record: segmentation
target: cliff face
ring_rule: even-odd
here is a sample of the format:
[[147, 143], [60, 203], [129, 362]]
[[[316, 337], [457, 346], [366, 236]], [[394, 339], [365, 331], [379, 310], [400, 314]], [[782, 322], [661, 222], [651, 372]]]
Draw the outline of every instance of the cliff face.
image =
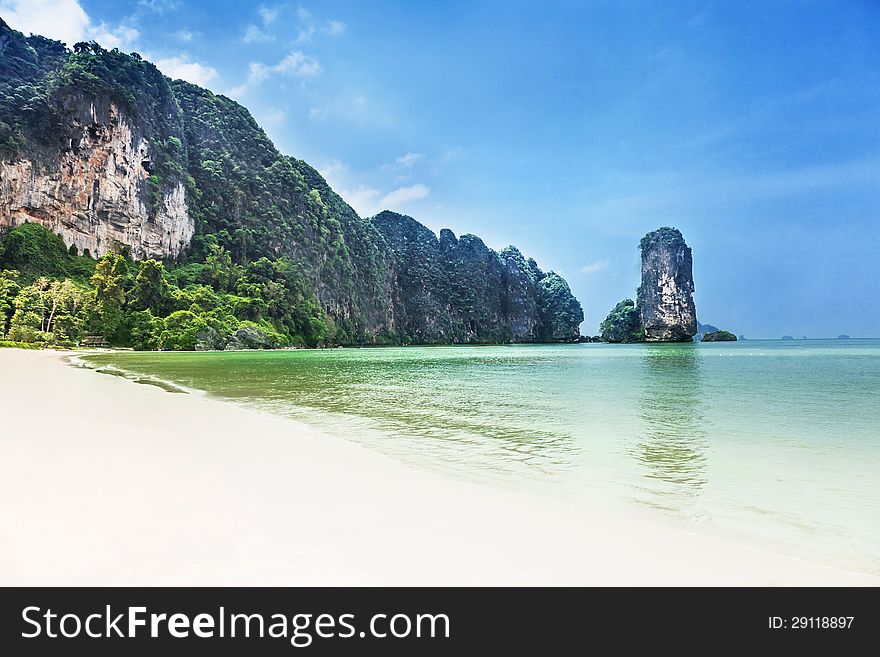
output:
[[94, 96], [78, 93], [56, 97], [58, 114], [64, 119], [60, 132], [68, 138], [58, 151], [46, 158], [38, 151], [0, 161], [0, 228], [14, 226], [28, 221], [42, 224], [62, 237], [67, 245], [75, 245], [81, 253], [86, 248], [95, 256], [127, 246], [135, 259], [176, 257], [188, 246], [196, 227], [188, 213], [185, 190], [180, 180], [160, 193], [155, 208], [148, 208], [148, 183], [151, 154], [150, 144], [120, 107], [107, 96]]
[[465, 235], [458, 238], [448, 229], [442, 230], [439, 237], [410, 217], [385, 210], [372, 219], [393, 252], [396, 328], [406, 339], [421, 342], [538, 342], [571, 341], [577, 339], [584, 312], [564, 281], [554, 273], [544, 274], [533, 260], [527, 261], [515, 247], [507, 247], [500, 254], [489, 248], [477, 236]]
[[[457, 238], [448, 230], [439, 237], [413, 219], [387, 212], [371, 219], [359, 217], [308, 163], [280, 154], [246, 109], [230, 99], [180, 80], [171, 81], [138, 55], [106, 50], [95, 44], [76, 44], [71, 52], [60, 43], [37, 36], [25, 37], [0, 21], [0, 230], [28, 222], [38, 222], [61, 236], [66, 244], [96, 256], [127, 249], [134, 259], [158, 258], [179, 263], [227, 262], [242, 269], [265, 259], [280, 266], [303, 321], [329, 322], [343, 341], [360, 343], [429, 342], [569, 341], [578, 338], [583, 312], [562, 277], [543, 271], [513, 248], [497, 254], [472, 234]], [[225, 283], [211, 282], [217, 292], [241, 293], [229, 276]]]
[[641, 241], [642, 273], [638, 304], [645, 333], [645, 340], [649, 342], [673, 342], [690, 341], [697, 332], [696, 312], [693, 297], [694, 290], [692, 253], [679, 230], [672, 228], [661, 228], [646, 235]]

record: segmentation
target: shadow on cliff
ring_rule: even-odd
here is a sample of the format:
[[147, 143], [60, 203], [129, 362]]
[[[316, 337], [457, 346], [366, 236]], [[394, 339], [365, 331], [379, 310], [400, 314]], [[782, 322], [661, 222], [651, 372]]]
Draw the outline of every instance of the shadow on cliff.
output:
[[639, 414], [644, 424], [644, 431], [630, 451], [636, 460], [646, 468], [646, 476], [655, 481], [646, 488], [658, 495], [651, 503], [674, 510], [681, 510], [673, 499], [677, 496], [693, 496], [698, 494], [707, 481], [707, 432], [701, 395], [701, 376], [699, 355], [693, 344], [647, 345], [643, 352], [643, 387], [639, 405]]

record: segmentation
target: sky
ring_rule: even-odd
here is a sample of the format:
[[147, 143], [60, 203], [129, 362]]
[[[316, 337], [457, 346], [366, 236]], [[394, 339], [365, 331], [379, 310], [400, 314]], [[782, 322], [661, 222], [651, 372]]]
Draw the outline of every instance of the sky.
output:
[[698, 319], [749, 337], [880, 336], [880, 28], [880, 3], [875, 0], [797, 1], [495, 1], [247, 2], [166, 0], [0, 0], [0, 14], [12, 27], [72, 42], [94, 39], [106, 47], [139, 52], [171, 77], [182, 77], [246, 105], [282, 152], [309, 161], [363, 217], [387, 208], [413, 216], [431, 228], [478, 235], [493, 249], [515, 244], [543, 268], [563, 274], [585, 309], [583, 333], [592, 334], [615, 302], [634, 295], [639, 282], [638, 239], [665, 224], [680, 228], [693, 251]]

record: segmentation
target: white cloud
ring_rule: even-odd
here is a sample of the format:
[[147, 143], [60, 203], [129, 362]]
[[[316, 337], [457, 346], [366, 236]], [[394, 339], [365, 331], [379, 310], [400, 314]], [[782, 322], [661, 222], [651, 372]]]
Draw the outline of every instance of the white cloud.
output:
[[602, 271], [606, 269], [610, 266], [610, 261], [606, 259], [607, 260], [602, 260], [591, 263], [580, 268], [580, 272], [584, 274], [589, 274], [596, 273]]
[[248, 76], [242, 85], [228, 89], [225, 93], [233, 97], [240, 97], [250, 89], [274, 75], [279, 75], [301, 77], [309, 77], [319, 74], [322, 70], [318, 60], [300, 51], [293, 51], [274, 65], [270, 66], [259, 62], [250, 62], [248, 70]]
[[165, 13], [170, 11], [174, 11], [179, 8], [179, 2], [176, 0], [139, 0], [138, 5], [159, 13]]
[[191, 42], [195, 35], [196, 34], [191, 31], [185, 28], [183, 28], [174, 33], [174, 37], [182, 41], [187, 42]]
[[251, 86], [267, 79], [274, 74], [302, 77], [317, 75], [321, 70], [319, 62], [315, 59], [299, 51], [293, 51], [275, 65], [271, 66], [258, 62], [250, 62], [249, 67], [249, 72], [246, 85]]
[[383, 195], [381, 190], [371, 186], [361, 185], [352, 190], [347, 190], [335, 187], [338, 194], [362, 216], [372, 216], [384, 210], [400, 211], [413, 202], [424, 199], [430, 194], [430, 188], [423, 184], [419, 183], [414, 185], [395, 189]]
[[318, 168], [319, 172], [330, 186], [337, 190], [343, 187], [344, 177], [348, 172], [348, 166], [344, 163], [338, 160], [331, 160], [330, 162]]
[[419, 183], [406, 187], [401, 187], [390, 192], [383, 197], [380, 202], [381, 209], [393, 209], [400, 206], [403, 206], [413, 201], [420, 200], [428, 196], [430, 192], [430, 188], [423, 184]]
[[259, 29], [256, 25], [251, 24], [246, 27], [245, 33], [242, 39], [244, 43], [261, 42], [265, 42], [274, 40], [274, 37]]
[[263, 80], [269, 77], [270, 73], [270, 68], [260, 62], [251, 62], [249, 65], [249, 73], [247, 81], [248, 84], [254, 84]]
[[260, 114], [259, 119], [260, 124], [264, 126], [271, 126], [276, 127], [282, 125], [287, 120], [287, 115], [285, 111], [279, 109], [273, 110]]
[[332, 36], [337, 36], [341, 35], [345, 32], [346, 26], [344, 22], [337, 20], [329, 20], [322, 29], [323, 32]]
[[111, 25], [104, 22], [94, 25], [78, 0], [0, 0], [0, 13], [10, 26], [25, 33], [37, 34], [65, 42], [69, 47], [78, 42], [94, 40], [107, 49], [118, 48], [124, 50], [132, 48], [140, 33], [136, 29], [125, 25]]
[[0, 0], [0, 13], [5, 21], [13, 28], [22, 32], [38, 34], [67, 43], [70, 46], [79, 41], [87, 40], [90, 26], [90, 19], [77, 0]]
[[412, 167], [416, 163], [422, 159], [423, 159], [423, 155], [419, 153], [408, 152], [406, 154], [396, 158], [395, 162], [398, 166], [406, 168]]
[[110, 49], [117, 48], [123, 51], [127, 51], [133, 49], [136, 41], [139, 36], [139, 31], [133, 28], [127, 26], [121, 25], [114, 27], [108, 25], [102, 22], [97, 26], [88, 30], [89, 38], [94, 40], [105, 48]]
[[264, 25], [268, 25], [276, 20], [280, 12], [280, 7], [268, 7], [264, 5], [258, 6], [258, 12], [260, 15], [264, 24]]
[[240, 99], [244, 94], [247, 90], [247, 85], [240, 85], [238, 86], [229, 88], [223, 91], [222, 94], [235, 99]]
[[361, 185], [351, 191], [341, 190], [337, 190], [340, 195], [352, 207], [362, 216], [371, 216], [380, 211], [381, 203], [377, 202], [381, 195], [381, 193], [378, 189], [368, 186]]
[[300, 51], [293, 51], [277, 64], [269, 69], [273, 72], [288, 75], [292, 75], [300, 77], [307, 77], [317, 75], [322, 69], [318, 60]]
[[299, 29], [298, 35], [295, 42], [298, 43], [304, 43], [311, 42], [313, 36], [315, 32], [315, 28], [311, 26]]
[[154, 61], [155, 65], [166, 75], [174, 79], [182, 79], [200, 86], [206, 86], [209, 82], [217, 77], [217, 71], [212, 67], [196, 62], [190, 61], [189, 56], [184, 53], [177, 56], [166, 58], [158, 59]]
[[372, 216], [385, 209], [396, 210], [402, 210], [408, 204], [426, 198], [430, 193], [430, 187], [420, 183], [405, 187], [400, 187], [386, 193], [375, 187], [361, 184], [349, 190], [346, 183], [350, 173], [349, 168], [346, 164], [337, 160], [332, 161], [318, 169], [321, 174], [332, 188], [350, 205], [362, 216]]
[[347, 26], [345, 22], [336, 19], [328, 20], [323, 22], [314, 17], [310, 12], [300, 7], [297, 11], [297, 16], [300, 22], [300, 26], [295, 43], [310, 43], [315, 35], [319, 33], [335, 37], [344, 34]]

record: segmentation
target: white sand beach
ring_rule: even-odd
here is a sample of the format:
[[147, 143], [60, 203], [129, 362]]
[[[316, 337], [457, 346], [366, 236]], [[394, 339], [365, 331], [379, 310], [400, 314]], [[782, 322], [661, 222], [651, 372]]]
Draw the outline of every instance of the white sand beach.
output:
[[415, 470], [393, 459], [303, 425], [194, 395], [180, 394], [66, 365], [62, 353], [0, 349], [0, 585], [879, 585], [880, 578], [841, 571], [674, 528], [481, 485], [463, 483], [432, 473]]

